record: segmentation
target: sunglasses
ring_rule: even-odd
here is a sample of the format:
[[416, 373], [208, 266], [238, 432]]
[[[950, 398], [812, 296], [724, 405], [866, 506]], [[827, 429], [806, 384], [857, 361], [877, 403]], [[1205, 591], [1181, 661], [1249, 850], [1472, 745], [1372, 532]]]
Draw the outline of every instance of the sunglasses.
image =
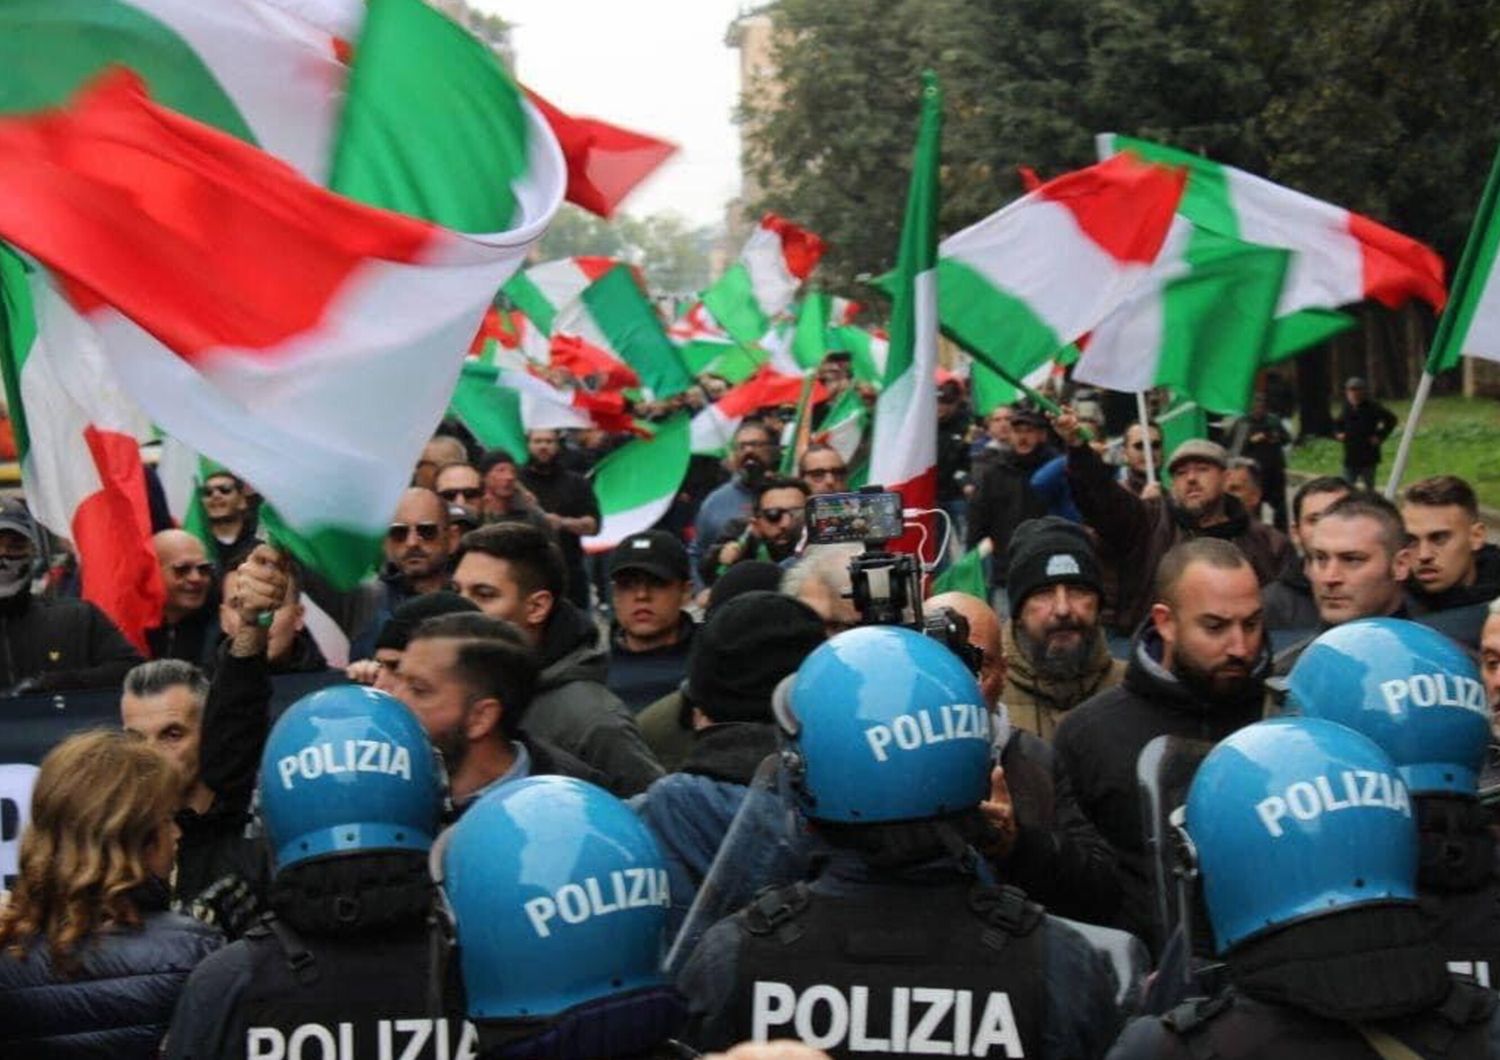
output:
[[232, 484], [210, 484], [200, 488], [200, 496], [207, 498], [211, 496], [228, 496], [239, 492], [239, 487]]
[[[1130, 443], [1130, 449], [1133, 451], [1143, 451], [1145, 447], [1140, 441], [1135, 443]], [[1154, 451], [1160, 452], [1163, 447], [1161, 442], [1152, 442], [1150, 448]]]
[[387, 539], [394, 543], [402, 543], [408, 540], [414, 530], [419, 539], [425, 542], [434, 542], [439, 536], [442, 530], [437, 523], [425, 522], [412, 525], [401, 523], [394, 523], [389, 526], [387, 532]]
[[814, 481], [819, 481], [830, 478], [841, 479], [845, 477], [847, 473], [847, 469], [843, 468], [818, 468], [808, 470], [804, 472], [804, 477]]
[[445, 501], [453, 502], [460, 499], [467, 500], [478, 500], [483, 494], [483, 489], [478, 487], [470, 488], [450, 488], [437, 491], [439, 495]]
[[212, 577], [216, 571], [213, 563], [205, 561], [195, 563], [188, 560], [170, 565], [169, 569], [176, 578], [184, 578], [195, 572], [199, 575], [206, 578]]
[[771, 523], [779, 523], [789, 516], [800, 519], [805, 511], [805, 507], [790, 507], [784, 508], [772, 507], [758, 510], [758, 517], [762, 518]]

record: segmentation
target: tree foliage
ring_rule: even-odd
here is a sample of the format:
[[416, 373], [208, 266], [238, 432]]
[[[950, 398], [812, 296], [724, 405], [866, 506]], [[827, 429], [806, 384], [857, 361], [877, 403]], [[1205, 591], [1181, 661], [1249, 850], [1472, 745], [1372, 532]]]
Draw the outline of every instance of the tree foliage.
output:
[[608, 221], [565, 203], [542, 239], [538, 253], [542, 261], [569, 256], [592, 255], [619, 258], [642, 267], [652, 291], [664, 293], [689, 293], [706, 286], [710, 278], [710, 251], [714, 238], [710, 228], [695, 228], [676, 214], [662, 214], [639, 218], [621, 214]]
[[758, 98], [752, 91], [742, 109], [747, 162], [766, 191], [749, 211], [777, 210], [820, 233], [832, 243], [818, 277], [825, 286], [855, 292], [857, 275], [885, 271], [892, 263], [904, 204], [921, 68], [938, 70], [946, 95], [941, 229], [949, 233], [996, 210], [1020, 191], [1016, 166], [1029, 164], [1046, 177], [1093, 161], [1093, 134], [1112, 131], [1154, 138], [1240, 166], [1369, 215], [1432, 244], [1454, 263], [1500, 134], [1500, 80], [1493, 73], [1500, 35], [1500, 0], [993, 0], [780, 0], [767, 9], [777, 28], [778, 91]]

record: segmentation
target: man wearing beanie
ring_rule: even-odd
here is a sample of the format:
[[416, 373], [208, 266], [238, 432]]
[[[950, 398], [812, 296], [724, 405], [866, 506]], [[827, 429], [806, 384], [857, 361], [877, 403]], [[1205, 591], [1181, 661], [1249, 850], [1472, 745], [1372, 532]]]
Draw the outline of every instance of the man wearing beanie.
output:
[[1087, 532], [1079, 525], [1054, 516], [1022, 522], [1012, 537], [1006, 586], [1012, 617], [1004, 628], [1003, 651], [1006, 663], [1006, 679], [1002, 697], [1013, 724], [1049, 742], [1062, 718], [1076, 704], [1121, 682], [1127, 664], [1110, 656], [1100, 620], [1102, 589], [1099, 565]]
[[678, 930], [761, 761], [778, 747], [771, 709], [772, 692], [781, 680], [796, 671], [804, 659], [825, 639], [822, 621], [807, 605], [778, 593], [751, 590], [718, 606], [698, 635], [682, 691], [695, 728], [694, 746], [680, 770], [656, 781], [630, 803], [659, 841], [669, 876], [671, 902], [669, 932]]

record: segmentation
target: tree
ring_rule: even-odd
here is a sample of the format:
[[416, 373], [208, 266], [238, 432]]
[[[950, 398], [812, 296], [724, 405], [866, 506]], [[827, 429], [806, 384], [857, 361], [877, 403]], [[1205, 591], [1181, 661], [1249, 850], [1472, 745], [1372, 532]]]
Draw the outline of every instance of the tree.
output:
[[565, 203], [540, 243], [538, 254], [541, 260], [589, 255], [619, 258], [641, 267], [653, 292], [666, 294], [689, 293], [706, 286], [710, 278], [710, 251], [714, 238], [712, 228], [694, 227], [678, 215], [668, 213], [639, 218], [621, 214], [610, 222]]

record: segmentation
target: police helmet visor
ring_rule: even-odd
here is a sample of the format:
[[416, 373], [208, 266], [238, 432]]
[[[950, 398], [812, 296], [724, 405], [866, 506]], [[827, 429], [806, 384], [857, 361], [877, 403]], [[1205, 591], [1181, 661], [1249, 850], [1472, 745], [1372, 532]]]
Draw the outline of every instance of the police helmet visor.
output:
[[771, 702], [773, 716], [779, 728], [786, 736], [794, 738], [801, 733], [801, 723], [791, 702], [791, 694], [797, 674], [793, 673], [782, 679], [774, 689]]

